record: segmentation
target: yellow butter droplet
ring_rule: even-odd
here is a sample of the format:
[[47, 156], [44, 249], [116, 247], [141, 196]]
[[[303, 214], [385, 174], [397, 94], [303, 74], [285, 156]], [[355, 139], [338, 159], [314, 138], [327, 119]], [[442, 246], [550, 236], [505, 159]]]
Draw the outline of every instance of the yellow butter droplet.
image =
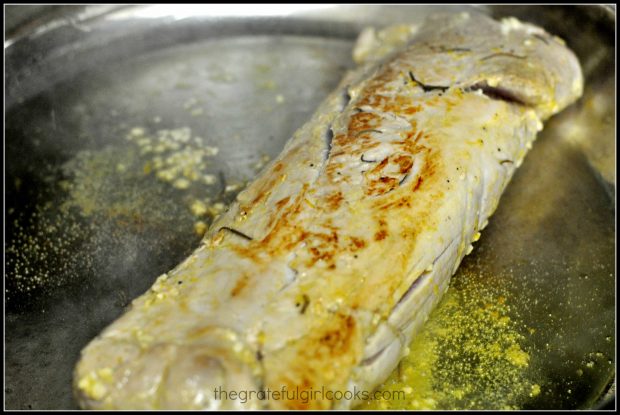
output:
[[206, 232], [207, 228], [207, 227], [206, 223], [202, 221], [199, 221], [194, 224], [194, 230], [197, 235], [202, 236]]
[[194, 200], [190, 206], [190, 209], [195, 216], [201, 216], [207, 213], [207, 207], [205, 203], [199, 200]]
[[97, 373], [100, 378], [104, 381], [109, 382], [111, 382], [113, 379], [112, 374], [113, 376], [113, 372], [111, 368], [102, 368], [104, 369], [100, 369]]
[[173, 186], [179, 189], [185, 189], [189, 188], [190, 184], [191, 184], [190, 181], [184, 178], [180, 178], [176, 180], [175, 180], [173, 184]]
[[107, 393], [107, 389], [98, 379], [96, 372], [92, 372], [80, 380], [78, 384], [78, 388], [83, 391], [85, 395], [92, 399], [99, 400]]

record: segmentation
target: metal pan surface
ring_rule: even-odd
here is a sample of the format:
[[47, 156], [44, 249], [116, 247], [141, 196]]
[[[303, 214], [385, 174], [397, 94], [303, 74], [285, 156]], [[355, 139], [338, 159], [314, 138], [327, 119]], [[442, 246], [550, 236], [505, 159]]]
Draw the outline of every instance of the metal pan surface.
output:
[[[77, 409], [71, 390], [73, 368], [81, 349], [162, 273], [172, 268], [196, 246], [208, 223], [306, 120], [350, 65], [353, 40], [363, 27], [418, 22], [434, 11], [468, 11], [501, 17], [514, 16], [535, 23], [564, 39], [580, 58], [586, 78], [585, 96], [568, 110], [550, 120], [508, 188], [480, 241], [452, 280], [451, 297], [433, 314], [421, 338], [430, 341], [410, 348], [435, 347], [432, 359], [411, 355], [402, 370], [426, 367], [434, 382], [423, 385], [435, 408], [488, 408], [563, 409], [609, 407], [615, 398], [615, 7], [598, 6], [488, 6], [176, 5], [148, 6], [7, 6], [5, 41], [5, 403], [7, 409]], [[397, 373], [382, 388], [386, 390], [414, 380]], [[499, 354], [486, 347], [497, 343]], [[472, 338], [482, 340], [468, 350]], [[411, 400], [400, 404], [412, 408]]]

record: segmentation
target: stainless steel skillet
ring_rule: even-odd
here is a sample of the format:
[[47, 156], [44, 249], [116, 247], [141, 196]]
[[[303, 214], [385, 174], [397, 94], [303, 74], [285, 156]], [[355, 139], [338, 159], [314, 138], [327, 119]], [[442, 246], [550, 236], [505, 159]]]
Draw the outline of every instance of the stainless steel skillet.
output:
[[[285, 6], [250, 9], [231, 6], [155, 6], [125, 7], [7, 7], [5, 90], [5, 320], [6, 406], [12, 409], [75, 409], [71, 394], [71, 371], [81, 348], [118, 315], [130, 300], [148, 288], [156, 276], [172, 267], [198, 243], [197, 222], [209, 222], [209, 213], [198, 214], [197, 200], [216, 212], [215, 204], [230, 201], [244, 180], [251, 179], [263, 157], [276, 155], [290, 134], [303, 123], [349, 65], [352, 41], [363, 26], [419, 21], [442, 6]], [[508, 190], [474, 254], [462, 267], [491, 278], [507, 290], [513, 315], [536, 329], [524, 345], [530, 352], [530, 366], [542, 385], [542, 393], [525, 405], [530, 408], [590, 408], [607, 403], [606, 394], [615, 375], [615, 99], [615, 8], [600, 6], [486, 6], [480, 10], [498, 16], [513, 15], [541, 25], [565, 39], [580, 58], [586, 75], [586, 95], [575, 107], [550, 122]], [[160, 152], [168, 158], [176, 151], [218, 148], [218, 154], [205, 155], [206, 164], [192, 167], [212, 178], [185, 188], [157, 177], [155, 145], [186, 135], [189, 128], [189, 144]], [[126, 136], [141, 127], [155, 144], [151, 152]]]

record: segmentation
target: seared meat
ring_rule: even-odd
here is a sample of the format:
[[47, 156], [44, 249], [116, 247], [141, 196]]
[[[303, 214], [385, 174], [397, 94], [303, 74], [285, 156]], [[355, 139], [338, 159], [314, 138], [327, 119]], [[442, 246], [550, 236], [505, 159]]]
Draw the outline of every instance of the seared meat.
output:
[[[281, 153], [217, 220], [194, 253], [133, 302], [131, 308], [85, 348], [75, 373], [75, 391], [83, 408], [156, 408], [195, 409], [222, 408], [346, 408], [354, 403], [350, 400], [337, 401], [315, 394], [306, 401], [300, 391], [371, 391], [395, 368], [402, 352], [442, 295], [463, 257], [468, 254], [498, 203], [499, 197], [542, 127], [542, 121], [576, 100], [582, 92], [582, 78], [578, 62], [561, 40], [536, 27], [510, 19], [498, 22], [482, 15], [439, 15], [418, 26], [405, 26], [383, 32], [364, 31], [354, 52], [361, 66], [347, 73], [339, 87], [325, 100], [309, 122], [297, 131]], [[216, 391], [289, 391], [276, 400], [247, 394], [248, 402], [214, 396]]]

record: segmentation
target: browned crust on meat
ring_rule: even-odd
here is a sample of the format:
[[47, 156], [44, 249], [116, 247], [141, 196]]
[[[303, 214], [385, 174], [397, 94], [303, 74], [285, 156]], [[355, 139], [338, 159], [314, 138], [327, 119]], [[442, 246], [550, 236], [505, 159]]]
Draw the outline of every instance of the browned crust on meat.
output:
[[[261, 240], [254, 240], [243, 246], [235, 245], [230, 247], [243, 257], [261, 263], [275, 257], [281, 257], [294, 250], [297, 254], [295, 266], [338, 273], [338, 259], [344, 254], [355, 257], [370, 244], [384, 244], [392, 237], [401, 237], [401, 252], [411, 252], [415, 244], [415, 236], [425, 227], [432, 225], [429, 221], [432, 203], [445, 196], [438, 190], [430, 193], [441, 165], [441, 155], [431, 133], [418, 128], [416, 121], [412, 119], [408, 130], [400, 131], [401, 139], [390, 143], [395, 150], [382, 160], [369, 162], [368, 170], [363, 173], [362, 191], [368, 199], [365, 203], [375, 224], [362, 235], [347, 234], [332, 222], [332, 217], [349, 214], [341, 210], [349, 208], [346, 190], [315, 191], [313, 184], [305, 184], [299, 194], [276, 201], [269, 222], [269, 230]], [[285, 385], [290, 390], [315, 390], [323, 385], [333, 390], [345, 390], [350, 371], [358, 363], [363, 347], [354, 318], [350, 315], [337, 315], [328, 317], [328, 323], [279, 350], [265, 353], [267, 368], [273, 363], [274, 368], [281, 366], [283, 358], [287, 363], [287, 370], [267, 370], [266, 385], [275, 390]], [[391, 113], [404, 119], [423, 111], [424, 103], [403, 95], [386, 96], [381, 89], [392, 77], [400, 75], [388, 67], [367, 83], [354, 105], [372, 107], [372, 112], [360, 111], [349, 116], [345, 130], [334, 135], [329, 156], [322, 170], [323, 180], [333, 183], [337, 180], [345, 182], [351, 179], [343, 175], [343, 168], [350, 158], [361, 158], [366, 152], [380, 144], [378, 138], [384, 118], [381, 114]], [[367, 301], [373, 293], [380, 298], [392, 298], [395, 291], [401, 288], [401, 279], [397, 277], [406, 266], [407, 256], [394, 254], [393, 277], [360, 284], [359, 273], [354, 264], [350, 269], [339, 271], [346, 273], [355, 289], [345, 300], [344, 309], [352, 311], [362, 307], [387, 317], [393, 305], [388, 302]], [[328, 409], [332, 403], [323, 399], [305, 402], [298, 400], [274, 402], [274, 406], [290, 409]], [[251, 203], [257, 203], [266, 198], [259, 195], [268, 194], [283, 174], [278, 162], [273, 167], [274, 177], [259, 189], [258, 195]], [[240, 280], [233, 290], [236, 295], [243, 289], [244, 283]], [[420, 205], [417, 194], [422, 191], [426, 192]], [[395, 226], [395, 219], [400, 217], [405, 225]]]
[[[316, 392], [322, 389], [316, 385], [325, 385], [327, 380], [329, 385], [345, 385], [356, 359], [362, 349], [363, 344], [360, 330], [353, 316], [345, 313], [336, 313], [326, 319], [324, 324], [307, 336], [302, 338], [278, 352], [268, 357], [265, 362], [267, 369], [279, 359], [289, 360], [293, 355], [291, 370], [284, 373], [280, 371], [266, 371], [266, 383], [273, 390], [282, 390], [284, 386], [290, 393], [289, 397], [293, 397], [293, 391], [297, 391], [296, 399], [272, 402], [272, 408], [302, 410], [309, 409], [330, 409], [331, 403], [324, 396], [320, 396]], [[333, 393], [337, 390], [345, 390], [343, 386], [337, 389], [326, 388], [325, 392], [329, 391]], [[308, 397], [307, 402], [302, 396]]]

